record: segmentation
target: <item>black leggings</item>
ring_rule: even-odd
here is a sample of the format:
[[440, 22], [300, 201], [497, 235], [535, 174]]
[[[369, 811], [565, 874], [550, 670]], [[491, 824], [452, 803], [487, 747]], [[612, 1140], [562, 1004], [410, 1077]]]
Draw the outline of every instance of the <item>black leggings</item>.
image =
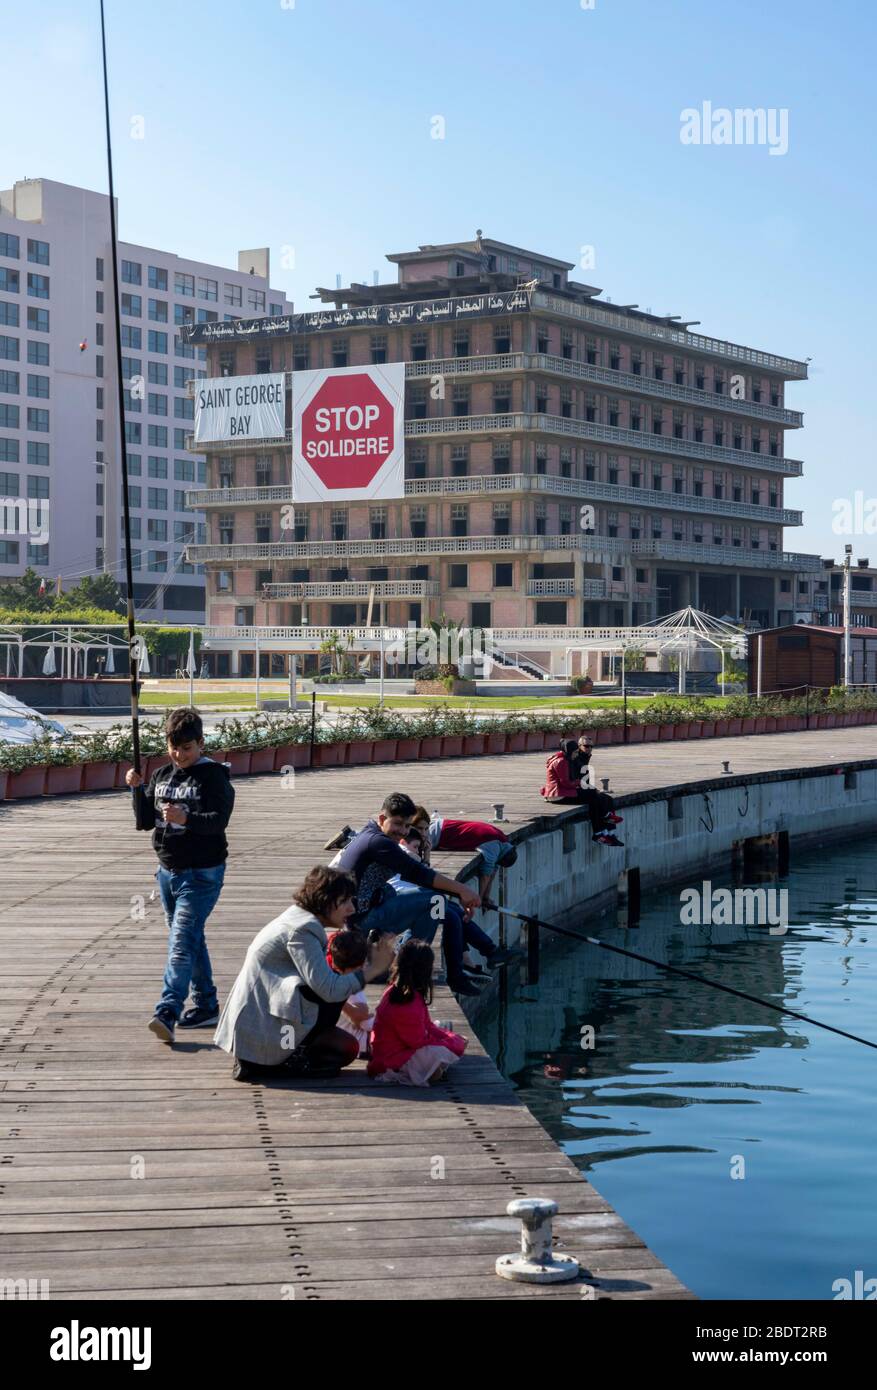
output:
[[596, 834], [607, 830], [607, 817], [614, 812], [614, 800], [609, 794], [592, 788], [580, 788], [576, 796], [551, 799], [551, 804], [572, 804], [585, 805], [588, 810], [592, 833]]

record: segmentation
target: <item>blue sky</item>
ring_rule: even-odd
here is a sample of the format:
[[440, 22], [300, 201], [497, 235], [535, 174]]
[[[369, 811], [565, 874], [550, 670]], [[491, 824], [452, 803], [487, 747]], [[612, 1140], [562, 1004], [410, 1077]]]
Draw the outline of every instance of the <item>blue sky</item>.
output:
[[[842, 555], [844, 538], [831, 533], [833, 498], [877, 495], [869, 400], [874, 388], [875, 101], [873, 97], [876, 12], [851, 0], [739, 0], [721, 7], [702, 0], [596, 0], [589, 11], [577, 0], [294, 0], [151, 0], [146, 6], [107, 0], [117, 192], [123, 238], [231, 266], [239, 247], [270, 245], [276, 283], [304, 309], [315, 285], [392, 276], [384, 253], [474, 235], [474, 231], [578, 262], [583, 245], [595, 247], [596, 266], [578, 274], [618, 301], [701, 320], [703, 332], [812, 361], [811, 380], [791, 386], [787, 402], [806, 413], [805, 430], [791, 434], [787, 452], [805, 461], [805, 478], [787, 483], [786, 504], [805, 510], [805, 527], [786, 530], [786, 548]], [[0, 180], [40, 176], [105, 189], [97, 0], [37, 5], [8, 7], [4, 19], [4, 107], [22, 115], [5, 133]], [[679, 113], [707, 100], [715, 107], [788, 109], [790, 151], [780, 158], [757, 146], [683, 146]], [[854, 552], [877, 560], [877, 538], [853, 536]], [[129, 138], [134, 116], [144, 117], [145, 139]], [[445, 139], [431, 139], [431, 119], [445, 119]], [[294, 248], [294, 270], [281, 268], [282, 248]]]

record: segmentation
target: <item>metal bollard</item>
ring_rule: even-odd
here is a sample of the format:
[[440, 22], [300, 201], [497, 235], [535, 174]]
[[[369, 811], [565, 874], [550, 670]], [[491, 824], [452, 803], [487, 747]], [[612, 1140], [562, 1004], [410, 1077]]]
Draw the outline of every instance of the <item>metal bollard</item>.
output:
[[730, 762], [726, 760], [722, 762], [723, 774], [727, 775], [731, 775]]
[[608, 794], [610, 785], [610, 780], [608, 777], [600, 778], [603, 792]]
[[508, 1216], [521, 1218], [521, 1252], [497, 1257], [495, 1268], [496, 1273], [503, 1278], [523, 1282], [544, 1283], [565, 1282], [576, 1278], [581, 1270], [578, 1261], [569, 1256], [554, 1254], [552, 1250], [552, 1219], [559, 1209], [553, 1199], [534, 1197], [512, 1200], [507, 1207]]
[[493, 818], [494, 822], [504, 822], [506, 819], [504, 815], [504, 803], [495, 803], [493, 806], [494, 812], [494, 816]]

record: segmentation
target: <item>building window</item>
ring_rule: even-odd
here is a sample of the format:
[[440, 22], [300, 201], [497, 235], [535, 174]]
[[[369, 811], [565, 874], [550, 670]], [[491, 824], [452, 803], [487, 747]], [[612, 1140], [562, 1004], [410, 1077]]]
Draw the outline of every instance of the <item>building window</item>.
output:
[[342, 508], [332, 508], [330, 520], [331, 528], [331, 539], [334, 541], [346, 541], [348, 534], [348, 515], [346, 509]]
[[371, 336], [370, 348], [371, 350], [371, 362], [374, 364], [379, 364], [387, 362], [387, 334], [376, 334]]
[[149, 487], [147, 490], [147, 506], [149, 510], [167, 511], [168, 490], [164, 488]]
[[343, 338], [337, 338], [332, 340], [331, 348], [332, 362], [332, 367], [346, 367], [348, 364], [348, 341]]
[[266, 302], [266, 292], [261, 290], [250, 288], [248, 291], [248, 307], [252, 312], [264, 314]]
[[493, 536], [504, 536], [510, 534], [511, 507], [508, 501], [494, 503], [492, 511], [493, 519]]
[[12, 294], [18, 294], [20, 290], [20, 276], [18, 270], [8, 268], [4, 267], [0, 267], [0, 291]]
[[464, 537], [468, 535], [468, 506], [463, 503], [453, 503], [450, 508], [451, 524], [451, 535], [457, 537]]
[[387, 535], [387, 508], [384, 506], [369, 507], [369, 517], [370, 537], [374, 540], [378, 540], [385, 539]]
[[270, 512], [258, 512], [255, 517], [255, 537], [257, 544], [270, 543], [272, 538], [271, 533], [271, 516]]
[[123, 283], [140, 285], [142, 268], [140, 263], [122, 259], [121, 264], [121, 279]]
[[452, 563], [448, 569], [448, 584], [450, 588], [468, 589], [468, 564]]
[[167, 292], [168, 287], [168, 274], [166, 269], [149, 265], [148, 270], [148, 287], [154, 289]]
[[412, 538], [422, 538], [426, 536], [427, 532], [427, 515], [425, 505], [417, 505], [410, 508], [409, 513], [410, 534]]
[[230, 514], [221, 514], [218, 518], [218, 523], [219, 543], [226, 545], [234, 544], [234, 516]]
[[27, 312], [27, 326], [29, 331], [35, 331], [48, 333], [50, 330], [50, 319], [48, 310], [28, 307]]
[[197, 284], [197, 297], [202, 300], [211, 301], [217, 301], [218, 297], [218, 283], [216, 280], [204, 277], [198, 277]]
[[154, 353], [167, 353], [168, 336], [166, 332], [155, 330], [148, 330], [148, 342], [147, 351]]
[[242, 286], [225, 282], [224, 287], [224, 303], [229, 306], [234, 307], [242, 307]]
[[48, 410], [35, 408], [27, 408], [27, 430], [33, 432], [48, 432], [50, 427]]
[[48, 399], [50, 394], [49, 381], [49, 377], [42, 375], [28, 374], [27, 380], [28, 386], [27, 394], [31, 397]]
[[451, 470], [452, 476], [464, 476], [468, 474], [469, 468], [469, 461], [468, 446], [453, 446], [451, 454]]
[[50, 463], [50, 447], [48, 443], [31, 440], [27, 440], [27, 462], [29, 466], [33, 466], [48, 467]]
[[4, 233], [0, 232], [0, 255], [12, 259], [20, 259], [20, 241], [18, 236], [10, 233]]
[[194, 298], [195, 290], [195, 279], [194, 275], [179, 272], [175, 272], [174, 281], [174, 293], [179, 296], [190, 297]]

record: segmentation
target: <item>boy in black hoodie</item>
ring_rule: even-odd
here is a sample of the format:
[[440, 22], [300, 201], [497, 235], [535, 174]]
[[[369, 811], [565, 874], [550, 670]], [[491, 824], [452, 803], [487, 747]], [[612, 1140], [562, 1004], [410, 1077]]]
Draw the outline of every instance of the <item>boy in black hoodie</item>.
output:
[[[221, 892], [228, 849], [225, 831], [233, 809], [235, 795], [225, 768], [204, 755], [203, 721], [195, 709], [181, 707], [169, 714], [165, 729], [170, 762], [156, 770], [146, 788], [142, 777], [130, 770], [125, 779], [131, 788], [142, 788], [139, 799], [135, 796], [136, 828], [151, 831], [159, 863], [156, 877], [169, 929], [169, 945], [163, 992], [148, 1027], [162, 1042], [172, 1043], [177, 1021], [182, 1029], [213, 1026], [219, 1018], [218, 1000], [205, 938], [205, 923]], [[191, 986], [193, 1007], [182, 1013]]]

